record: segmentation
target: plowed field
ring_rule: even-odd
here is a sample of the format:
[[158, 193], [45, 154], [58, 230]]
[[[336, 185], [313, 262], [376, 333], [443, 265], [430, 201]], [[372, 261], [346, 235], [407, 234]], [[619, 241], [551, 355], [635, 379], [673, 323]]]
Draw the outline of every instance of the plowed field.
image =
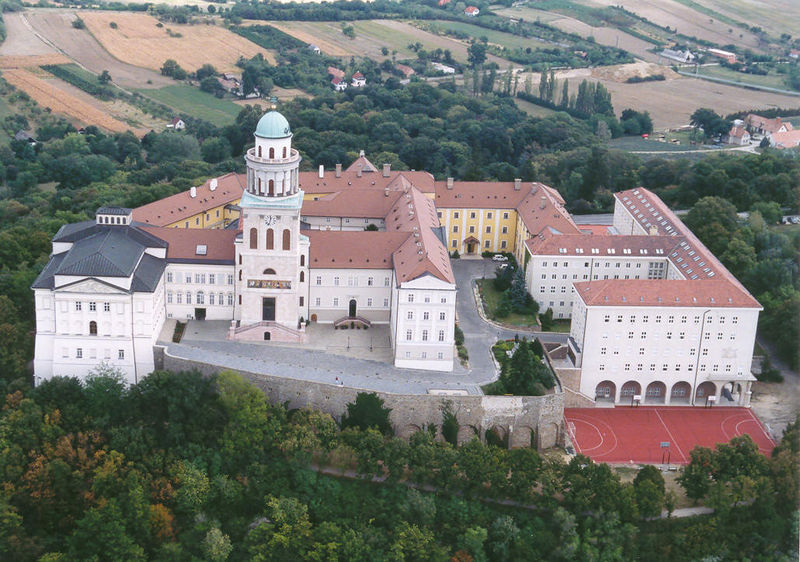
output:
[[[157, 19], [145, 14], [124, 12], [84, 12], [81, 16], [90, 32], [112, 56], [122, 61], [136, 66], [158, 70], [167, 59], [175, 59], [186, 71], [194, 71], [206, 63], [212, 64], [220, 71], [237, 71], [235, 64], [241, 55], [248, 59], [260, 53], [271, 62], [275, 63], [274, 54], [221, 27], [213, 25], [183, 25], [164, 23], [161, 28]], [[117, 29], [112, 28], [110, 23], [116, 23]]]
[[55, 87], [25, 69], [11, 69], [3, 71], [3, 77], [10, 83], [27, 94], [43, 107], [49, 107], [53, 112], [70, 117], [83, 124], [94, 125], [113, 132], [122, 132], [132, 128], [127, 125], [109, 116], [102, 111]]

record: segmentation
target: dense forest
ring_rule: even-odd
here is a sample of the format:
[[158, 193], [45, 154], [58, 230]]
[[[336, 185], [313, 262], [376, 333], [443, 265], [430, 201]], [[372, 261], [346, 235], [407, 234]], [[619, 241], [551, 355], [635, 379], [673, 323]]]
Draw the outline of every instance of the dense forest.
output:
[[84, 382], [58, 377], [34, 389], [24, 384], [9, 387], [0, 416], [0, 558], [11, 560], [276, 560], [364, 561], [649, 560], [743, 559], [788, 560], [796, 554], [798, 426], [794, 423], [770, 459], [760, 455], [749, 437], [738, 438], [713, 450], [697, 448], [680, 480], [688, 496], [714, 506], [715, 514], [683, 519], [649, 519], [665, 506], [671, 512], [675, 499], [657, 468], [647, 466], [626, 484], [607, 466], [578, 455], [567, 462], [526, 448], [511, 450], [474, 439], [456, 448], [446, 438], [459, 430], [457, 416], [443, 410], [445, 440], [435, 440], [432, 432], [422, 429], [407, 441], [392, 437], [386, 409], [375, 395], [361, 394], [342, 417], [341, 426], [327, 414], [269, 404], [259, 390], [230, 372], [206, 378], [196, 373], [155, 372], [136, 385], [128, 388], [114, 372], [99, 370]]

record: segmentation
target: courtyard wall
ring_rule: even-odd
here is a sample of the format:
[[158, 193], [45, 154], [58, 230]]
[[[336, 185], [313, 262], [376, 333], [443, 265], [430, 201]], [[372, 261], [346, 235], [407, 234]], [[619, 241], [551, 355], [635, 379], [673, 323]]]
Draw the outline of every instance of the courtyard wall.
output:
[[[408, 438], [415, 432], [431, 424], [437, 427], [437, 432], [441, 438], [442, 409], [448, 401], [460, 424], [458, 443], [469, 441], [477, 434], [483, 441], [487, 430], [492, 430], [502, 439], [508, 439], [509, 448], [533, 446], [540, 449], [564, 445], [564, 396], [561, 392], [542, 396], [486, 396], [464, 395], [400, 394], [367, 390], [378, 395], [391, 410], [390, 419], [397, 436]], [[253, 373], [173, 356], [163, 347], [157, 345], [154, 349], [157, 368], [175, 372], [196, 370], [205, 375], [211, 375], [222, 370], [231, 370], [238, 373], [264, 392], [272, 403], [288, 403], [289, 408], [311, 407], [329, 414], [339, 421], [347, 406], [365, 389]]]

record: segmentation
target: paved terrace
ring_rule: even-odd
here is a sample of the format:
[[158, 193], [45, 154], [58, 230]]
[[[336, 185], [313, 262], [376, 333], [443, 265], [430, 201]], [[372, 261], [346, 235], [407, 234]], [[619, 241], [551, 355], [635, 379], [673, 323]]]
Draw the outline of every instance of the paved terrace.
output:
[[[480, 386], [496, 379], [497, 374], [491, 354], [491, 345], [499, 338], [513, 338], [516, 334], [530, 336], [524, 332], [498, 328], [484, 321], [477, 312], [472, 285], [475, 278], [493, 276], [496, 265], [491, 260], [475, 259], [453, 260], [453, 267], [458, 287], [457, 306], [458, 322], [465, 335], [465, 344], [469, 352], [469, 370], [457, 364], [451, 373], [396, 368], [390, 363], [389, 326], [376, 326], [366, 331], [353, 330], [335, 331], [328, 325], [311, 325], [309, 334], [311, 343], [303, 346], [277, 343], [244, 343], [224, 340], [229, 322], [189, 322], [181, 344], [170, 343], [172, 322], [166, 326], [159, 343], [166, 346], [170, 355], [238, 370], [332, 384], [340, 382], [349, 387], [403, 394], [424, 394], [438, 390], [458, 393], [481, 394]], [[564, 342], [567, 334], [547, 333], [538, 335], [543, 342]]]

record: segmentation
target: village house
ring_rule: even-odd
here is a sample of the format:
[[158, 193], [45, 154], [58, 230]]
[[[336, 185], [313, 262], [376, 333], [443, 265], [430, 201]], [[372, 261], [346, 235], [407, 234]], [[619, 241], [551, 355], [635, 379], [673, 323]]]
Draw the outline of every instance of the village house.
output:
[[447, 75], [455, 74], [456, 69], [450, 66], [437, 62], [432, 62], [431, 65], [435, 70], [443, 73]]
[[356, 87], [364, 87], [366, 84], [366, 79], [360, 71], [356, 71], [352, 77], [351, 86]]
[[477, 7], [473, 6], [468, 6], [464, 11], [465, 14], [470, 17], [475, 17], [479, 15], [480, 11]]
[[695, 59], [695, 55], [691, 53], [688, 49], [684, 51], [669, 49], [665, 49], [659, 54], [662, 56], [669, 59], [682, 63], [690, 63]]
[[347, 82], [341, 78], [335, 77], [331, 79], [331, 84], [334, 90], [338, 92], [342, 92], [346, 90], [348, 86]]
[[796, 130], [792, 130], [768, 134], [767, 137], [772, 147], [780, 149], [786, 149], [800, 146], [800, 129]]
[[308, 49], [312, 51], [315, 54], [319, 55], [321, 54], [321, 50], [318, 46], [314, 44], [310, 44], [309, 46], [308, 44]]
[[722, 141], [725, 143], [735, 145], [744, 146], [749, 144], [751, 140], [750, 134], [744, 126], [743, 120], [736, 120], [729, 132], [725, 135], [723, 135]]
[[793, 130], [792, 124], [788, 122], [783, 122], [780, 116], [772, 119], [753, 114], [748, 114], [744, 120], [744, 124], [751, 134], [758, 134], [767, 135], [777, 133], [782, 133]]
[[415, 70], [411, 67], [407, 65], [397, 63], [394, 67], [403, 74], [406, 79], [408, 79], [415, 74]]
[[737, 62], [736, 54], [731, 52], [713, 48], [707, 50], [708, 54], [726, 61], [730, 64], [733, 64]]
[[167, 126], [167, 127], [175, 130], [180, 131], [185, 129], [185, 123], [182, 119], [178, 117], [174, 117], [171, 121]]

